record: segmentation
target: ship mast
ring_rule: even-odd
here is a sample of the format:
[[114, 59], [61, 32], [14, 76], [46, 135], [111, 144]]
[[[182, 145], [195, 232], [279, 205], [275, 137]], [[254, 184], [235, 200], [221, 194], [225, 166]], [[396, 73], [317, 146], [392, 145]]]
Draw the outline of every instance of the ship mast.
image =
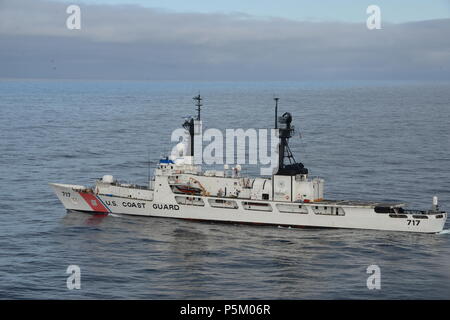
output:
[[279, 154], [279, 159], [277, 175], [286, 175], [307, 174], [309, 169], [306, 169], [302, 163], [296, 162], [294, 157], [290, 149], [289, 144], [289, 139], [293, 136], [294, 128], [291, 124], [292, 120], [292, 116], [289, 112], [285, 112], [282, 116], [278, 117], [277, 115], [278, 109], [278, 103], [279, 97], [274, 98], [276, 103], [275, 108], [275, 129], [277, 129], [280, 141], [278, 150]]
[[279, 97], [274, 97], [275, 103], [276, 101], [275, 108], [275, 129], [277, 129], [277, 125], [278, 111], [278, 105]]
[[197, 119], [198, 121], [202, 120], [200, 118], [200, 114], [202, 103], [200, 102], [204, 99], [202, 99], [200, 94], [196, 95], [198, 96], [193, 97], [193, 101], [194, 100], [196, 101], [197, 111], [198, 112]]
[[194, 145], [195, 125], [194, 121], [198, 121], [200, 123], [202, 102], [203, 99], [199, 93], [197, 96], [193, 97], [193, 100], [197, 102], [195, 104], [197, 108], [197, 119], [193, 120], [195, 119], [191, 116], [189, 120], [188, 118], [183, 124], [183, 128], [188, 131], [190, 139], [189, 140], [189, 156], [194, 156]]

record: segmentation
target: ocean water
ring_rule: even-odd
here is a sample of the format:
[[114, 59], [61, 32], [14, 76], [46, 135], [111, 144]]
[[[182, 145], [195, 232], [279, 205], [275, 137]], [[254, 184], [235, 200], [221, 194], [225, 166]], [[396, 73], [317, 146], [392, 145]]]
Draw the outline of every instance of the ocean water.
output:
[[[199, 92], [205, 97], [202, 116], [206, 128], [270, 128], [273, 123], [273, 95], [280, 96], [280, 113], [290, 111], [302, 136], [292, 139], [291, 146], [297, 159], [302, 161], [312, 174], [325, 178], [327, 199], [403, 200], [412, 208], [428, 209], [433, 195], [439, 196], [441, 208], [450, 210], [450, 83], [362, 82], [329, 83], [259, 82], [127, 82], [0, 80], [0, 298], [25, 299], [336, 299], [450, 299], [450, 233], [437, 235], [341, 229], [295, 229], [193, 222], [170, 219], [119, 216], [95, 216], [79, 213], [67, 213], [49, 187], [49, 181], [89, 185], [105, 174], [112, 174], [120, 180], [145, 184], [148, 176], [148, 160], [152, 165], [171, 148], [170, 133], [182, 123], [185, 116], [196, 113], [191, 98]], [[81, 289], [69, 290], [66, 285], [68, 265], [78, 265], [81, 270]], [[378, 265], [381, 272], [381, 290], [367, 289], [367, 267]], [[246, 174], [258, 174], [258, 167], [244, 165]]]

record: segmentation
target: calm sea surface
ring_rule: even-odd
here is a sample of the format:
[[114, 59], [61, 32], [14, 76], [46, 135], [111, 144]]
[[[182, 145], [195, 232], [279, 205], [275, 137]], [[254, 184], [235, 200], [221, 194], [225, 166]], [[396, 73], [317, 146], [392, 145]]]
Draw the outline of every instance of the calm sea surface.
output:
[[[0, 298], [27, 299], [123, 298], [144, 299], [261, 299], [413, 299], [450, 299], [450, 233], [433, 235], [357, 230], [293, 229], [189, 222], [170, 219], [112, 216], [103, 217], [66, 212], [48, 186], [49, 182], [88, 184], [105, 174], [112, 174], [120, 180], [145, 184], [148, 176], [148, 157], [154, 163], [173, 146], [169, 136], [195, 109], [191, 98], [200, 91], [205, 98], [202, 116], [206, 128], [270, 128], [273, 123], [273, 94], [280, 95], [280, 112], [292, 111], [296, 128], [302, 132], [302, 140], [297, 136], [291, 144], [297, 159], [302, 161], [312, 174], [325, 178], [327, 199], [403, 200], [412, 208], [429, 209], [433, 195], [438, 195], [442, 209], [450, 210], [450, 84], [435, 83], [280, 83], [184, 82], [2, 81], [0, 86]], [[78, 265], [81, 269], [81, 290], [68, 290], [66, 285], [68, 265]], [[379, 265], [381, 272], [381, 290], [367, 290], [368, 265]], [[260, 171], [254, 166], [245, 166], [247, 174], [256, 174]]]

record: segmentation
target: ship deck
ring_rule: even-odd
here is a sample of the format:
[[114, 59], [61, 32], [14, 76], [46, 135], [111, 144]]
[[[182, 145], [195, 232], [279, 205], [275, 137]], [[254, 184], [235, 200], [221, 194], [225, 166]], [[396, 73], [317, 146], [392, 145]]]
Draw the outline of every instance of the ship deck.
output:
[[402, 207], [406, 206], [406, 204], [401, 202], [380, 202], [374, 201], [352, 200], [339, 200], [325, 199], [320, 201], [314, 202], [311, 203], [316, 204], [321, 204], [344, 206], [357, 206], [378, 207], [390, 207], [395, 208]]

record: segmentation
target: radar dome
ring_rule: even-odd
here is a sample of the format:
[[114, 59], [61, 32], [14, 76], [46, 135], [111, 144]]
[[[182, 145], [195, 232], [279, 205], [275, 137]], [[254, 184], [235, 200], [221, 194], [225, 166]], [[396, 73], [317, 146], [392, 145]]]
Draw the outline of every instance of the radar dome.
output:
[[111, 184], [114, 182], [114, 179], [112, 175], [104, 175], [102, 178], [102, 182], [104, 183]]

